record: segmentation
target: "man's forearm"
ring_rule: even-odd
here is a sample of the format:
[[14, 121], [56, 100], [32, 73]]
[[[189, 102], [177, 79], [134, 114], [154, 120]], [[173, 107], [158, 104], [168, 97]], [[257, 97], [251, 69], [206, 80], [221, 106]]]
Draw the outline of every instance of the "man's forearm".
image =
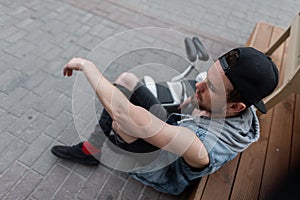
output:
[[[114, 113], [112, 107], [115, 106], [115, 109], [122, 109], [123, 106], [129, 103], [128, 99], [111, 83], [106, 79], [93, 63], [89, 62], [83, 64], [82, 70], [84, 73], [89, 82], [95, 91], [98, 98], [102, 104], [111, 116], [113, 117]], [[119, 100], [117, 101], [112, 101], [113, 98]]]
[[157, 125], [157, 121], [161, 121], [149, 112], [143, 108], [131, 104], [124, 94], [105, 78], [97, 68], [92, 62], [87, 61], [83, 65], [82, 70], [86, 76], [91, 85], [95, 91], [100, 101], [110, 115], [114, 121], [116, 126], [121, 130], [123, 134], [127, 134], [131, 136], [139, 138], [143, 138], [152, 136], [158, 132], [162, 127]]

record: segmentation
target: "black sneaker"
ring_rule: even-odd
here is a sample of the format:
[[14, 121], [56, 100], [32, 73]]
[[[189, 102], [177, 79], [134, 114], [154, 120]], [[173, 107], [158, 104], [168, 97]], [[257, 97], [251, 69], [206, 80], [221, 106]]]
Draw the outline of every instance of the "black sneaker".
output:
[[51, 152], [56, 156], [60, 158], [87, 165], [98, 165], [100, 162], [92, 155], [86, 155], [82, 150], [82, 146], [83, 142], [73, 146], [62, 146], [60, 145], [52, 147]]

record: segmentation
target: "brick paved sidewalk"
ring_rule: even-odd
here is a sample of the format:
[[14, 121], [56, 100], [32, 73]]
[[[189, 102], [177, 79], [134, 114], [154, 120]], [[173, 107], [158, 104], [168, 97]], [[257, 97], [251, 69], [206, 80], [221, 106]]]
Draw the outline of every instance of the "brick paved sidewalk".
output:
[[[180, 199], [180, 197], [162, 194], [128, 177], [125, 173], [111, 170], [105, 166], [91, 167], [75, 164], [58, 159], [50, 153], [51, 146], [58, 144], [74, 145], [80, 140], [74, 122], [72, 106], [72, 94], [75, 78], [64, 78], [61, 73], [62, 66], [72, 57], [86, 57], [95, 46], [104, 40], [113, 35], [129, 29], [147, 26], [156, 26], [170, 28], [191, 35], [199, 35], [211, 53], [213, 58], [232, 47], [243, 45], [251, 30], [257, 21], [261, 19], [285, 27], [300, 8], [299, 1], [252, 1], [244, 5], [237, 0], [227, 4], [228, 1], [218, 1], [218, 3], [204, 4], [203, 1], [194, 0], [183, 2], [178, 0], [174, 1], [120, 0], [92, 0], [88, 1], [74, 0], [0, 0], [0, 68], [1, 72], [0, 77], [0, 199], [28, 199], [32, 200], [59, 199], [80, 199], [84, 200], [93, 199], [151, 199], [155, 200]], [[112, 79], [118, 72], [113, 70], [108, 77]], [[87, 119], [81, 123], [90, 123]], [[87, 135], [91, 129], [86, 129]], [[107, 54], [112, 53], [108, 48]], [[92, 128], [95, 124], [89, 124]]]

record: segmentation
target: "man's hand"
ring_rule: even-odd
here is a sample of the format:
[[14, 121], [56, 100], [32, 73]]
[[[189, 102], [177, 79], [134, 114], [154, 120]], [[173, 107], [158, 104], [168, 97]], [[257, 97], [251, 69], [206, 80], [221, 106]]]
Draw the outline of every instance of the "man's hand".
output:
[[86, 60], [82, 58], [73, 58], [64, 66], [63, 71], [63, 75], [66, 76], [72, 76], [73, 72], [73, 70], [78, 71], [82, 71], [84, 66], [89, 65], [87, 64], [92, 64], [91, 61]]
[[179, 109], [183, 109], [191, 103], [192, 97], [189, 97], [179, 105]]

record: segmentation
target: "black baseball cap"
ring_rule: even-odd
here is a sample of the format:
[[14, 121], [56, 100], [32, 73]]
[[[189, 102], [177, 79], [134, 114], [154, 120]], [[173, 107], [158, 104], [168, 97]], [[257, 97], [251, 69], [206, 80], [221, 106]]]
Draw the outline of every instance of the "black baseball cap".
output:
[[231, 82], [234, 88], [239, 92], [240, 96], [244, 99], [243, 103], [244, 103], [248, 106], [253, 105], [261, 112], [265, 114], [267, 110], [264, 103], [263, 103], [262, 99], [269, 95], [274, 91], [277, 86], [279, 77], [278, 69], [274, 63], [270, 58], [260, 51], [254, 48], [250, 47], [242, 47], [231, 50], [232, 51], [238, 51], [238, 57], [235, 63], [231, 66], [229, 66], [226, 60], [226, 57], [229, 52], [225, 54], [219, 58], [220, 63], [226, 75]]

